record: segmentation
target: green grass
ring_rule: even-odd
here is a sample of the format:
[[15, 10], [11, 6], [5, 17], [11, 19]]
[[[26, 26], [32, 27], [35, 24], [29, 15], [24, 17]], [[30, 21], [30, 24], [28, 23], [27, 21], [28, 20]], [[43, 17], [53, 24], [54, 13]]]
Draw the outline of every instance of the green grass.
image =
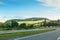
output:
[[31, 35], [41, 33], [50, 31], [55, 30], [53, 29], [51, 30], [39, 30], [33, 31], [23, 32], [11, 33], [4, 34], [0, 34], [0, 39], [4, 39], [14, 37], [19, 37], [17, 36], [21, 37]]

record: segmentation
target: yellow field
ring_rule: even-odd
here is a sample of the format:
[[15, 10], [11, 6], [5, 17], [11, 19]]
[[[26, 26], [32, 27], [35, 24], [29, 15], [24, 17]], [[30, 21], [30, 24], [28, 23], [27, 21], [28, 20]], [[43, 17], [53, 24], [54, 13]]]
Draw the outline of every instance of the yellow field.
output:
[[[22, 23], [31, 24], [43, 22], [45, 20], [41, 20], [37, 21], [22, 21], [18, 22], [20, 25]], [[49, 20], [46, 21], [49, 22]]]

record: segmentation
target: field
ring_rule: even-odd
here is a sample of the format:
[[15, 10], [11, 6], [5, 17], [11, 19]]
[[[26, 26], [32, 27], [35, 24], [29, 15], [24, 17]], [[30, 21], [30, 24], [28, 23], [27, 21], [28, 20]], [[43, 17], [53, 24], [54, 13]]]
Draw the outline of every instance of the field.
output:
[[[24, 23], [29, 24], [40, 23], [44, 21], [45, 20], [39, 20], [37, 21], [22, 21], [18, 22], [19, 24]], [[51, 20], [46, 20], [48, 22]]]

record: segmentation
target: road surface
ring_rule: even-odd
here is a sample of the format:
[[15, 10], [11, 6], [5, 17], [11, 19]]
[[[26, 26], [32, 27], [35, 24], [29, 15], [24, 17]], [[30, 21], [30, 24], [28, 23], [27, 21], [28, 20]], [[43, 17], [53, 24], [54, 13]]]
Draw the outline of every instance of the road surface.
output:
[[60, 29], [57, 29], [57, 30], [44, 33], [34, 35], [23, 37], [18, 37], [11, 39], [8, 40], [58, 40], [60, 37]]

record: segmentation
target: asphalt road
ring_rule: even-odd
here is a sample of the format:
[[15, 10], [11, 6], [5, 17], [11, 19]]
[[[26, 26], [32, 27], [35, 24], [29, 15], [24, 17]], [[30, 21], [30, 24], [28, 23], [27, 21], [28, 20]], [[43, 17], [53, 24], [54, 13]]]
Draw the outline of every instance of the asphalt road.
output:
[[11, 40], [58, 40], [60, 36], [60, 29], [57, 29], [57, 30], [44, 33], [34, 35], [23, 37], [13, 38], [15, 39], [8, 39]]

